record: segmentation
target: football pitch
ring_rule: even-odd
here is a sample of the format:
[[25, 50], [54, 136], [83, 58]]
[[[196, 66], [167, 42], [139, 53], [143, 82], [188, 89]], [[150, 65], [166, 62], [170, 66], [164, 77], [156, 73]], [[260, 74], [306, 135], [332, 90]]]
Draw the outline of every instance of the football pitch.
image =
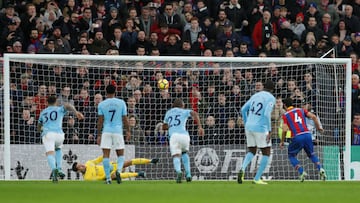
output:
[[306, 181], [302, 183], [297, 181], [269, 181], [267, 185], [255, 185], [248, 181], [238, 185], [236, 181], [195, 181], [188, 183], [176, 184], [175, 181], [137, 181], [124, 181], [119, 186], [114, 180], [111, 185], [107, 185], [102, 182], [64, 181], [54, 184], [50, 181], [0, 181], [0, 202], [5, 203], [40, 203], [44, 202], [59, 203], [71, 203], [75, 202], [88, 203], [108, 203], [112, 202], [151, 203], [210, 203], [237, 202], [241, 203], [250, 202], [260, 202], [264, 203], [273, 202], [279, 203], [286, 202], [305, 203], [310, 202], [338, 203], [360, 202], [360, 182], [352, 181], [329, 181], [325, 182], [315, 181]]

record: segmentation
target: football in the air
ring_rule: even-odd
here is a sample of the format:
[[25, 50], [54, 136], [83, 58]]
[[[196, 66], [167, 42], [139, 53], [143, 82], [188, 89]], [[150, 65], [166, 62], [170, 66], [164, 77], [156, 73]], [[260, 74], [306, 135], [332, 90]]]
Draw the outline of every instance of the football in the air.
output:
[[160, 79], [158, 82], [158, 88], [162, 90], [165, 90], [169, 88], [169, 84], [168, 80], [164, 79]]

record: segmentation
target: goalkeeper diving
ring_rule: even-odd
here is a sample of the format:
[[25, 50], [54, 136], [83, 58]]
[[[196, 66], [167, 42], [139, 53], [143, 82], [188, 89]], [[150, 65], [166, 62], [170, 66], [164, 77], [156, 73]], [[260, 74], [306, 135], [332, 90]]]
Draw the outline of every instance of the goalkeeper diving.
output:
[[[86, 181], [105, 180], [106, 178], [104, 168], [102, 164], [103, 158], [104, 157], [100, 156], [95, 159], [87, 161], [85, 164], [77, 163], [79, 162], [74, 162], [72, 166], [72, 170], [76, 172], [80, 172], [83, 176], [83, 179]], [[153, 159], [139, 158], [129, 160], [124, 162], [123, 169], [132, 165], [153, 164], [155, 164], [160, 160], [156, 158]], [[137, 172], [127, 172], [121, 173], [121, 178], [124, 179], [134, 177], [146, 177], [145, 172], [141, 171]], [[117, 163], [113, 162], [110, 163], [111, 178], [114, 180], [116, 179]]]

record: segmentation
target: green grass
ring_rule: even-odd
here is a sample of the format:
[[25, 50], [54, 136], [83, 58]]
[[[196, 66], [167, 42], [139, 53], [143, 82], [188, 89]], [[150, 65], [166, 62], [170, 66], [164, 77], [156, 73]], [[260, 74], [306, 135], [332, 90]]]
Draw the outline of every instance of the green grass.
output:
[[66, 181], [61, 181], [57, 184], [47, 181], [0, 181], [0, 202], [5, 203], [40, 203], [44, 202], [55, 203], [73, 203], [77, 202], [86, 203], [108, 203], [112, 202], [117, 203], [137, 203], [141, 202], [146, 203], [188, 203], [192, 202], [201, 203], [213, 203], [233, 202], [248, 203], [261, 202], [265, 203], [272, 202], [280, 203], [284, 202], [297, 203], [319, 202], [334, 203], [347, 203], [360, 201], [360, 182], [334, 181], [323, 182], [317, 181], [307, 181], [302, 183], [295, 181], [268, 181], [269, 185], [253, 185], [251, 182], [247, 181], [240, 185], [233, 181], [195, 181], [188, 183], [177, 184], [173, 181], [125, 181], [119, 186], [114, 180], [112, 185], [106, 185], [102, 182]]

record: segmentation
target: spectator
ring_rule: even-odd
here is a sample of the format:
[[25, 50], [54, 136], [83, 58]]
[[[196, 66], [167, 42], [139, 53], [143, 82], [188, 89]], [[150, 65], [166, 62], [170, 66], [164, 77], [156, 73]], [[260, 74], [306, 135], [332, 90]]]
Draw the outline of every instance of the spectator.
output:
[[197, 7], [197, 9], [195, 13], [195, 17], [197, 17], [201, 22], [204, 21], [205, 18], [210, 15], [210, 12], [204, 1], [205, 0], [198, 0], [196, 5]]
[[284, 50], [283, 50], [280, 42], [278, 37], [276, 35], [272, 35], [269, 40], [267, 44], [266, 43], [263, 51], [264, 51], [268, 57], [279, 57], [283, 55]]
[[359, 90], [360, 85], [359, 80], [359, 76], [356, 74], [352, 74], [352, 104], [351, 102], [352, 108], [352, 119], [356, 114], [360, 113], [360, 88]]
[[290, 28], [296, 36], [300, 39], [301, 39], [302, 32], [306, 29], [304, 23], [303, 25], [304, 18], [304, 14], [301, 12], [296, 15], [296, 19], [294, 23], [291, 23]]
[[165, 47], [166, 53], [165, 51], [164, 55], [173, 56], [178, 54], [181, 49], [181, 42], [180, 44], [181, 38], [177, 35], [173, 34], [169, 34], [171, 35], [167, 35], [164, 39], [165, 44], [166, 43]]
[[36, 105], [36, 111], [35, 113], [36, 117], [34, 118], [38, 119], [41, 111], [47, 107], [47, 86], [43, 84], [40, 84], [38, 88], [38, 92], [34, 98], [33, 98]]
[[249, 21], [248, 23], [246, 12], [243, 7], [242, 8], [238, 1], [239, 0], [230, 0], [229, 2], [229, 6], [225, 8], [225, 11], [229, 20], [234, 23], [234, 32], [238, 33], [241, 37], [244, 34], [249, 34], [248, 29]]
[[353, 7], [350, 5], [346, 5], [345, 8], [345, 16], [346, 30], [347, 30], [351, 33], [353, 33], [360, 32], [360, 21], [359, 17], [353, 14]]
[[169, 28], [170, 29], [174, 29], [180, 32], [179, 34], [179, 36], [182, 31], [183, 30], [180, 17], [177, 13], [174, 12], [173, 6], [171, 3], [167, 3], [166, 5], [165, 3], [164, 10], [165, 10], [163, 14], [159, 16], [159, 23], [162, 24], [166, 24]]
[[57, 101], [59, 105], [63, 105], [64, 103], [68, 103], [72, 105], [74, 105], [74, 100], [72, 99], [71, 88], [68, 86], [64, 86], [62, 89], [60, 94], [58, 98], [57, 97]]
[[351, 36], [346, 36], [342, 42], [341, 41], [339, 48], [341, 49], [336, 51], [338, 51], [338, 56], [344, 58], [346, 58], [350, 57], [350, 54], [353, 50], [352, 44], [352, 40]]
[[355, 33], [353, 40], [352, 45], [354, 49], [354, 51], [359, 57], [360, 53], [360, 32], [356, 32], [358, 33]]
[[21, 22], [21, 26], [20, 24], [21, 30], [25, 31], [24, 36], [29, 36], [31, 28], [36, 26], [36, 18], [39, 17], [39, 14], [37, 13], [35, 5], [33, 3], [29, 3], [25, 5], [26, 9], [26, 12], [21, 14], [20, 16]]
[[286, 111], [285, 110], [283, 107], [282, 97], [277, 97], [276, 99], [276, 103], [273, 110], [271, 114], [271, 127], [272, 131], [270, 132], [270, 136], [272, 140], [272, 143], [280, 143], [280, 139], [278, 132], [279, 128], [281, 128], [282, 116]]
[[353, 118], [352, 126], [351, 139], [351, 144], [354, 145], [360, 145], [360, 114], [355, 114]]
[[[30, 35], [25, 35], [22, 30], [14, 19], [10, 20], [12, 21], [7, 22], [7, 28], [6, 26], [1, 34], [1, 41], [0, 43], [2, 50], [6, 50], [6, 46], [9, 44], [11, 44], [11, 45], [16, 41], [23, 42], [25, 38], [25, 36], [29, 36]], [[27, 47], [23, 49], [26, 50]], [[19, 50], [22, 52], [22, 49]]]
[[121, 94], [120, 94], [122, 98], [127, 99], [132, 96], [135, 90], [139, 90], [140, 88], [141, 82], [137, 76], [130, 76], [127, 83], [126, 83], [125, 87], [121, 90]]
[[52, 32], [52, 36], [49, 37], [55, 39], [55, 48], [59, 48], [57, 49], [64, 51], [61, 53], [66, 54], [67, 54], [71, 52], [71, 48], [72, 49], [68, 40], [62, 36], [62, 31], [60, 27], [54, 27]]
[[104, 39], [104, 34], [101, 29], [97, 29], [97, 30], [93, 32], [95, 32], [95, 36], [93, 41], [89, 48], [90, 53], [97, 55], [104, 55], [106, 52], [110, 47], [109, 43]]
[[296, 37], [292, 39], [291, 44], [289, 48], [287, 50], [291, 51], [293, 57], [305, 57], [305, 55], [306, 55], [304, 50], [301, 46], [300, 39]]
[[310, 17], [313, 17], [315, 20], [317, 25], [318, 24], [321, 22], [321, 16], [318, 10], [317, 3], [311, 2], [309, 5], [308, 9], [305, 13], [305, 19], [304, 24], [307, 25]]
[[218, 144], [219, 140], [219, 135], [217, 123], [215, 117], [211, 115], [210, 115], [206, 117], [204, 129], [205, 132], [203, 137], [201, 138], [204, 140], [200, 140], [199, 143], [200, 144], [208, 145], [214, 144]]
[[64, 144], [83, 144], [80, 133], [79, 127], [73, 116], [68, 116], [66, 120], [63, 125], [64, 132], [66, 136], [65, 137]]
[[324, 13], [322, 17], [322, 20], [320, 26], [319, 24], [321, 30], [323, 30], [325, 35], [329, 37], [331, 37], [333, 35], [334, 31], [334, 24], [331, 20], [331, 17], [329, 13]]
[[[332, 23], [337, 24], [339, 20], [339, 13], [338, 15], [337, 10], [334, 5], [329, 3], [331, 1], [327, 0], [321, 0], [319, 5], [318, 10], [320, 14], [320, 16], [324, 17], [325, 14], [328, 14], [330, 17], [330, 22], [334, 22]], [[325, 32], [326, 34], [326, 31]]]
[[345, 20], [344, 19], [340, 19], [338, 23], [335, 27], [333, 32], [335, 32], [333, 33], [339, 36], [339, 41], [343, 41], [345, 37], [346, 36], [351, 35], [350, 31], [347, 29], [347, 25]]
[[143, 6], [141, 9], [141, 15], [139, 17], [140, 24], [139, 25], [140, 30], [144, 31], [145, 33], [146, 39], [149, 39], [151, 34], [151, 28], [154, 23], [154, 21], [150, 16], [150, 8], [147, 6]]
[[236, 144], [245, 143], [245, 132], [241, 130], [236, 123], [236, 119], [232, 117], [227, 119], [227, 126], [225, 129], [224, 135], [224, 139], [219, 141], [222, 142], [224, 144]]
[[267, 44], [270, 39], [271, 36], [277, 34], [276, 25], [271, 23], [270, 18], [271, 20], [271, 13], [268, 9], [263, 12], [263, 17], [256, 22], [254, 29], [252, 33], [252, 38], [254, 49], [259, 52], [264, 49], [266, 44]]
[[223, 32], [217, 35], [216, 41], [217, 41], [216, 45], [219, 46], [225, 47], [226, 44], [229, 40], [231, 43], [232, 47], [239, 47], [239, 46], [242, 41], [242, 39], [240, 35], [239, 35], [235, 32], [233, 32], [233, 28], [230, 21], [227, 21], [224, 23]]
[[308, 24], [306, 30], [302, 32], [301, 41], [303, 43], [305, 43], [305, 41], [307, 33], [312, 32], [313, 32], [315, 37], [316, 41], [319, 41], [322, 37], [324, 34], [323, 30], [322, 30], [317, 26], [317, 22], [315, 17], [311, 16], [308, 20]]
[[40, 143], [40, 138], [37, 138], [36, 133], [36, 121], [33, 114], [32, 116], [31, 113], [29, 109], [23, 109], [21, 118], [19, 119], [19, 123], [17, 123], [16, 128], [16, 133], [15, 144], [31, 144]]
[[138, 120], [136, 116], [131, 114], [130, 113], [128, 119], [131, 133], [131, 137], [129, 141], [127, 141], [127, 144], [140, 145], [142, 145], [146, 143], [145, 134], [144, 132], [138, 123]]

